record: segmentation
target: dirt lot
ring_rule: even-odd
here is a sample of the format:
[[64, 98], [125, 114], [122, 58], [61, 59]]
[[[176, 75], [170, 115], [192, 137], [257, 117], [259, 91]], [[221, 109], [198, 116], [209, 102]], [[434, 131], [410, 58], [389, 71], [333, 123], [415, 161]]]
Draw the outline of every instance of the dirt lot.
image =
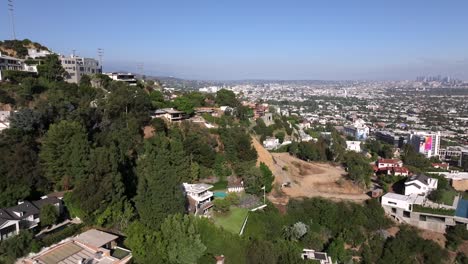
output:
[[362, 189], [356, 186], [351, 182], [346, 180], [344, 176], [346, 173], [341, 166], [334, 166], [328, 163], [306, 162], [291, 156], [287, 153], [270, 153], [254, 138], [253, 143], [259, 155], [258, 162], [263, 162], [268, 166], [275, 176], [275, 185], [280, 186], [284, 183], [290, 182], [290, 187], [277, 188], [269, 195], [269, 199], [276, 204], [287, 205], [289, 198], [312, 197], [323, 197], [335, 200], [349, 200], [357, 202], [361, 202], [369, 198]]

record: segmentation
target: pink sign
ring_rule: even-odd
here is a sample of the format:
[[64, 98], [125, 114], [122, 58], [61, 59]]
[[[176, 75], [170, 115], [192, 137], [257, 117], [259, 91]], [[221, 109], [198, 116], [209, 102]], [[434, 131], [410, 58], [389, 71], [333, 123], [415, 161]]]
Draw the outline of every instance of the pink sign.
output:
[[427, 151], [432, 150], [432, 138], [433, 137], [427, 136], [425, 140], [425, 150]]

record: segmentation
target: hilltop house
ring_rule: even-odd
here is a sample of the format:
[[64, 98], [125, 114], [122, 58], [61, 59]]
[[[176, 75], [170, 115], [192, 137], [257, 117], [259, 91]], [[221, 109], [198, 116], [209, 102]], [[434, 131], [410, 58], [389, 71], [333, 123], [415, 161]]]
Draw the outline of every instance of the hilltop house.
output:
[[420, 195], [425, 196], [431, 192], [433, 190], [437, 189], [438, 180], [433, 178], [431, 178], [421, 174], [422, 175], [417, 175], [413, 177], [412, 177], [405, 182], [405, 195]]
[[176, 110], [172, 108], [162, 108], [164, 109], [159, 109], [154, 111], [151, 116], [153, 117], [151, 118], [159, 118], [163, 117], [164, 118], [170, 122], [174, 122], [183, 120], [187, 118], [187, 114], [186, 116], [185, 112]]
[[37, 227], [40, 223], [40, 219], [39, 217], [41, 208], [47, 205], [54, 205], [57, 209], [59, 214], [61, 214], [63, 210], [63, 205], [61, 200], [56, 197], [50, 197], [44, 196], [40, 200], [29, 202], [31, 201], [21, 201], [15, 206], [7, 208], [0, 209], [0, 241], [10, 237], [18, 234], [20, 230], [25, 229], [32, 229]]
[[188, 201], [188, 207], [187, 209], [189, 213], [193, 213], [196, 215], [203, 215], [207, 213], [209, 209], [213, 206], [213, 203], [211, 202], [214, 198], [213, 192], [209, 191], [214, 186], [202, 183], [194, 184], [183, 183], [184, 191]]

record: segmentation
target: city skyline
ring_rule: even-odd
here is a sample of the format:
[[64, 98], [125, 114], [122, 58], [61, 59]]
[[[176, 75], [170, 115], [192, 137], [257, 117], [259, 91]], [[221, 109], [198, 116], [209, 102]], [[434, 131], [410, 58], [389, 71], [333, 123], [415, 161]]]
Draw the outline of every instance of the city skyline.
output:
[[[276, 79], [289, 80], [300, 79], [345, 80], [414, 80], [416, 76], [441, 75], [468, 80], [468, 52], [465, 48], [468, 43], [468, 36], [465, 29], [468, 19], [463, 13], [468, 4], [462, 1], [439, 2], [435, 1], [393, 1], [389, 3], [375, 3], [371, 1], [363, 1], [356, 5], [342, 1], [323, 3], [309, 3], [303, 0], [287, 4], [274, 1], [257, 1], [253, 3], [242, 1], [221, 4], [213, 1], [196, 2], [180, 1], [168, 3], [155, 3], [147, 1], [132, 5], [130, 3], [101, 1], [97, 3], [89, 1], [80, 1], [71, 6], [68, 2], [50, 1], [46, 5], [37, 2], [27, 3], [15, 1], [16, 34], [18, 39], [26, 38], [39, 42], [62, 54], [71, 54], [74, 48], [78, 55], [98, 58], [97, 48], [104, 49], [103, 63], [105, 71], [124, 70], [158, 76], [172, 76], [189, 79], [230, 80], [245, 79]], [[0, 18], [0, 39], [12, 39], [11, 23], [5, 1]]]

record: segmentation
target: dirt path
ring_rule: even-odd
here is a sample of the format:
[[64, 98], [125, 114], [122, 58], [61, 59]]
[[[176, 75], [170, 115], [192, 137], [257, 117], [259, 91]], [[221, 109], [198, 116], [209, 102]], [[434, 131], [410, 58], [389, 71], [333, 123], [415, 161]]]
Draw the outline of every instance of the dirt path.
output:
[[303, 161], [286, 153], [270, 153], [253, 137], [253, 145], [257, 151], [259, 157], [257, 163], [263, 162], [268, 166], [275, 176], [275, 183], [278, 187], [289, 181], [291, 187], [277, 188], [269, 195], [269, 199], [273, 202], [280, 205], [286, 205], [290, 198], [313, 197], [322, 197], [334, 200], [348, 200], [356, 202], [361, 202], [370, 198], [364, 191], [345, 178], [346, 173], [341, 166], [334, 166], [328, 163], [310, 162]]

